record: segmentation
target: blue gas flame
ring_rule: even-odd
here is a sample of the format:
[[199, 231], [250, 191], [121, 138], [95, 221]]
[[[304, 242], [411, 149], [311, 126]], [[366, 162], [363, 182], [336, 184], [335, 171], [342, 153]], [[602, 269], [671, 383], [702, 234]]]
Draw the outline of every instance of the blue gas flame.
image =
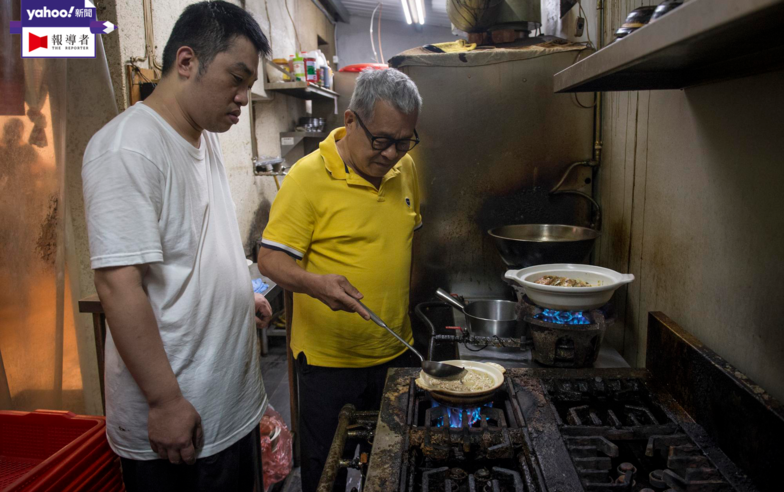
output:
[[[465, 409], [451, 407], [447, 407], [447, 412], [449, 419], [449, 426], [452, 428], [461, 428], [462, 426], [463, 413], [468, 413], [468, 424], [470, 428], [472, 426], [482, 418], [481, 413], [481, 407]], [[435, 424], [436, 427], [445, 427], [444, 417], [440, 417]], [[433, 401], [433, 408], [441, 406], [438, 402]], [[492, 407], [492, 401], [484, 406], [487, 407]]]
[[591, 324], [591, 321], [587, 318], [583, 312], [560, 311], [549, 309], [545, 309], [540, 313], [535, 315], [534, 318], [540, 320], [552, 323], [571, 325], [584, 325]]

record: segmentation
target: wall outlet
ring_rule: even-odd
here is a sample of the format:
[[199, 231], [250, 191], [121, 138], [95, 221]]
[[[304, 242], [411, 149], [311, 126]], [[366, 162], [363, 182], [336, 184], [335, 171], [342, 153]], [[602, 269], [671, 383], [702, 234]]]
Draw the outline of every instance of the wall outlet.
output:
[[575, 36], [578, 37], [582, 37], [584, 32], [585, 24], [585, 19], [582, 17], [578, 17], [577, 19], [575, 32]]

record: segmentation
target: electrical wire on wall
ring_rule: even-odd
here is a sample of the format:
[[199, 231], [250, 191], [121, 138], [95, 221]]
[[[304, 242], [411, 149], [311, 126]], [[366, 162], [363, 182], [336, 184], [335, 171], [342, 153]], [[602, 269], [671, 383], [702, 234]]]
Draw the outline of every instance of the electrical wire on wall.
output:
[[380, 63], [385, 63], [385, 59], [383, 53], [381, 38], [381, 21], [383, 10], [383, 5], [379, 2], [380, 7], [378, 21], [378, 34], [377, 32], [378, 40], [379, 51], [381, 58]]
[[[594, 93], [594, 99], [593, 104], [587, 105], [582, 104], [579, 99], [576, 93], [572, 92], [572, 98], [574, 103], [581, 108], [586, 109], [593, 109], [596, 105], [596, 93]], [[580, 43], [591, 49], [595, 50], [595, 47], [591, 39], [590, 34], [590, 26], [586, 21], [586, 34], [588, 41], [586, 42]], [[581, 0], [578, 0], [579, 14], [585, 19], [587, 19], [587, 15], [582, 7]], [[581, 55], [584, 50], [582, 50], [578, 53], [574, 63], [576, 63], [579, 61]]]
[[[591, 39], [590, 34], [590, 26], [591, 25], [586, 22], [586, 35], [588, 40], [586, 45], [591, 48], [595, 50], [595, 47]], [[578, 0], [578, 5], [580, 14], [584, 17], [583, 18], [587, 20], [587, 15], [584, 10], [581, 3], [581, 0]]]
[[270, 48], [270, 53], [273, 53], [273, 37], [271, 27], [271, 19], [268, 7], [268, 1], [266, 0], [264, 2], [265, 10], [268, 22], [268, 36], [267, 34], [268, 41]]
[[373, 23], [376, 12], [379, 8], [381, 6], [381, 2], [379, 2], [371, 14], [369, 32], [370, 40], [373, 53], [373, 61], [378, 63], [378, 55], [376, 51], [373, 34]]
[[[593, 109], [596, 105], [596, 93], [594, 93], [594, 99], [593, 104], [589, 105], [585, 105], [581, 103], [578, 97], [576, 92], [572, 92], [571, 94], [573, 102], [581, 108], [586, 109]], [[576, 64], [579, 60], [584, 51], [588, 50], [579, 50], [573, 64]]]
[[297, 45], [297, 52], [301, 52], [301, 44], [298, 35], [297, 27], [289, 8], [288, 1], [289, 0], [284, 0], [284, 2], [286, 9], [288, 15], [292, 23], [293, 28], [294, 30], [296, 43]]

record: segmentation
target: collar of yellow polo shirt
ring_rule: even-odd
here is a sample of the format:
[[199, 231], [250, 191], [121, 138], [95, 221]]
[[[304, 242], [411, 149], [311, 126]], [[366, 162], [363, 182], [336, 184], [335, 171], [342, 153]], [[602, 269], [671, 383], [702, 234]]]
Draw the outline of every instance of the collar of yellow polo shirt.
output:
[[[363, 302], [408, 342], [413, 341], [408, 310], [413, 233], [421, 224], [419, 189], [414, 161], [407, 154], [387, 173], [378, 189], [348, 167], [337, 152], [336, 141], [345, 136], [345, 128], [337, 128], [321, 143], [318, 150], [299, 160], [289, 171], [271, 208], [269, 222], [263, 233], [262, 243], [265, 247], [285, 252], [299, 261], [300, 266], [310, 273], [343, 275], [364, 295]], [[328, 367], [368, 367], [385, 363], [404, 353], [406, 348], [382, 328], [354, 313], [332, 310], [320, 301], [304, 294], [294, 294], [291, 347], [295, 357], [304, 352], [310, 365]]]

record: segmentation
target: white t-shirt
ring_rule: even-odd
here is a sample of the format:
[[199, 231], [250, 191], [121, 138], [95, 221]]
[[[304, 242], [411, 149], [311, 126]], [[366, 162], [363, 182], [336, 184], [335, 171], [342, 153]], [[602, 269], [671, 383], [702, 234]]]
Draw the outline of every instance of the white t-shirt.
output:
[[[95, 133], [84, 154], [82, 174], [92, 268], [145, 264], [150, 265], [142, 283], [151, 302], [166, 353], [183, 394], [201, 415], [205, 441], [198, 457], [206, 457], [222, 451], [246, 435], [259, 423], [267, 402], [259, 366], [252, 287], [218, 139], [214, 133], [203, 132], [198, 149], [192, 146], [152, 109], [138, 102]], [[149, 405], [118, 353], [109, 330], [105, 350], [105, 387], [108, 439], [114, 451], [121, 456], [142, 461], [159, 458], [149, 447], [147, 424]]]

